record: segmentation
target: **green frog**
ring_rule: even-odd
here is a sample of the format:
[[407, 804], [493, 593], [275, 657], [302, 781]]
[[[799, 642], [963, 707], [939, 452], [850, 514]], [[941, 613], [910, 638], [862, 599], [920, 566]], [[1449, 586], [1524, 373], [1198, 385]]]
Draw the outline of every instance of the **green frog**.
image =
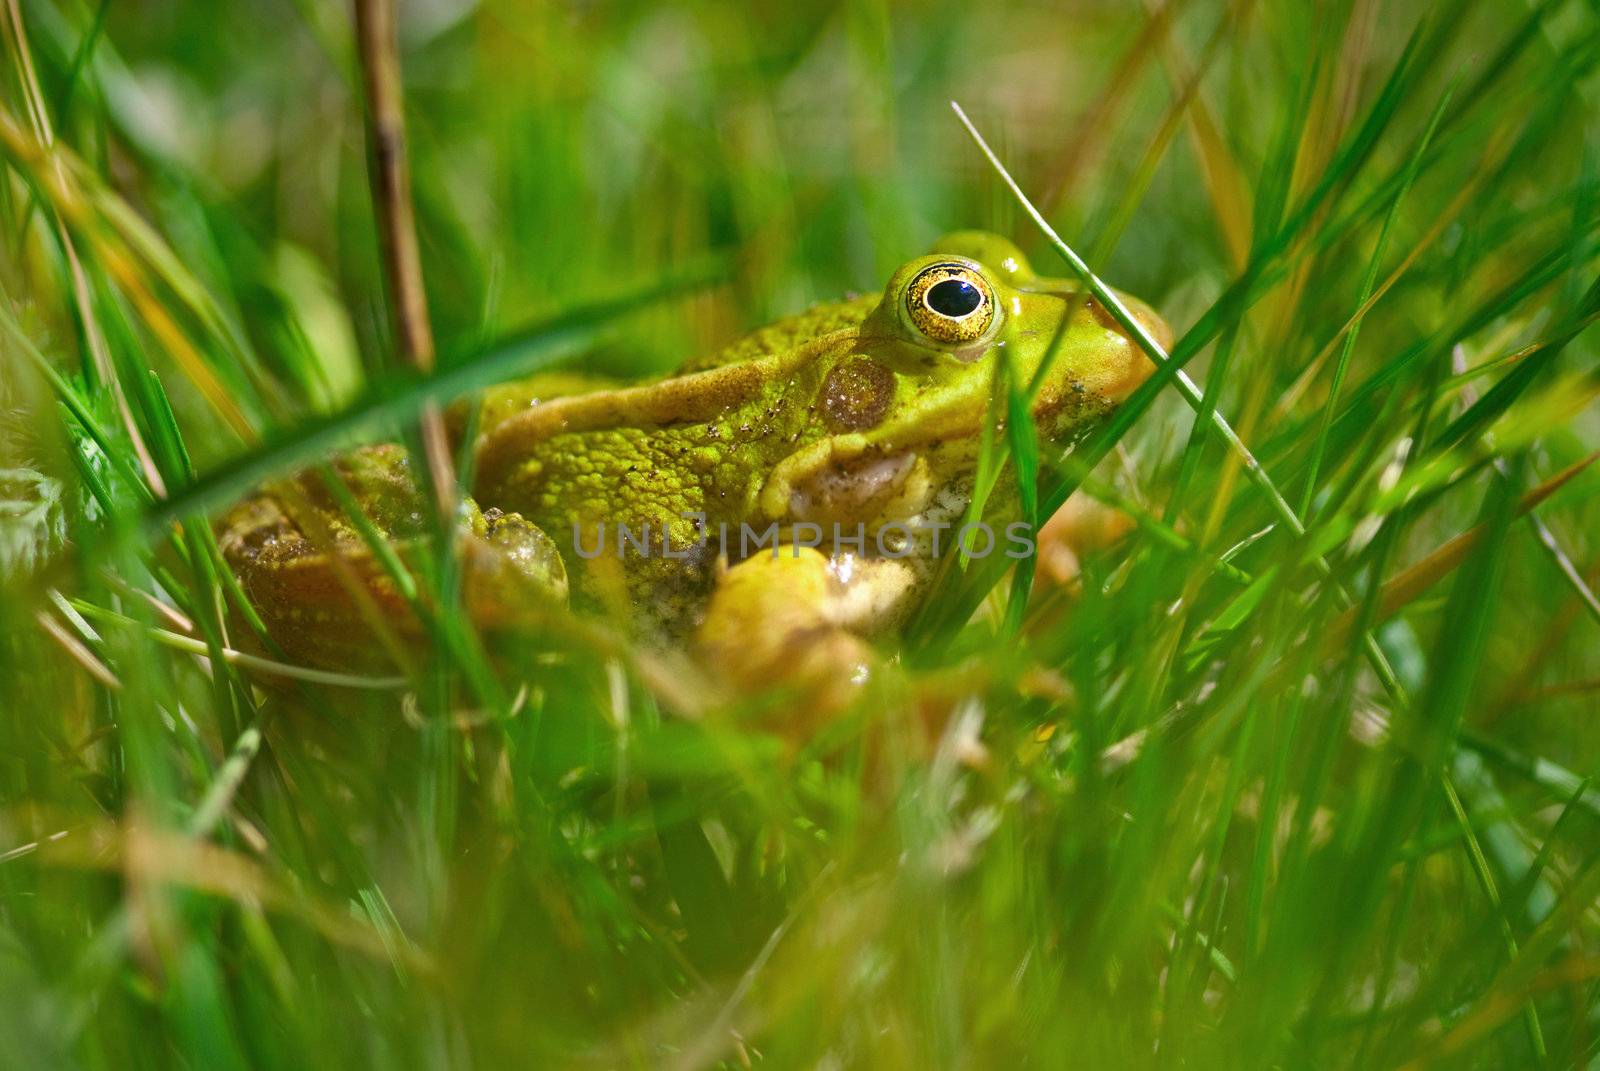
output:
[[[608, 385], [573, 375], [545, 376], [492, 389], [478, 402], [477, 420], [453, 420], [457, 433], [475, 426], [472, 491], [458, 518], [462, 598], [472, 619], [486, 630], [509, 629], [563, 601], [622, 620], [630, 632], [649, 641], [689, 645], [735, 681], [755, 685], [796, 672], [849, 681], [869, 657], [866, 639], [895, 629], [928, 594], [939, 556], [950, 553], [973, 493], [980, 444], [1002, 360], [1017, 384], [1037, 383], [1031, 414], [1043, 441], [1067, 442], [1111, 410], [1154, 370], [1150, 361], [1101, 306], [1068, 281], [1036, 275], [1015, 245], [995, 234], [951, 233], [894, 272], [881, 293], [824, 304], [768, 325], [662, 379], [634, 386]], [[369, 549], [376, 530], [405, 558], [425, 529], [423, 500], [403, 449], [381, 445], [353, 453], [333, 466], [342, 488], [308, 474], [260, 492], [219, 520], [221, 547], [277, 644], [292, 658], [327, 666], [370, 665], [379, 650], [370, 625], [382, 622], [393, 659], [420, 635], [402, 579]], [[1008, 524], [1004, 477], [984, 510], [987, 533], [967, 533], [972, 552], [1025, 554], [1032, 535]], [[1147, 304], [1122, 297], [1135, 316], [1166, 346], [1171, 332]], [[352, 498], [366, 518], [351, 520]]]

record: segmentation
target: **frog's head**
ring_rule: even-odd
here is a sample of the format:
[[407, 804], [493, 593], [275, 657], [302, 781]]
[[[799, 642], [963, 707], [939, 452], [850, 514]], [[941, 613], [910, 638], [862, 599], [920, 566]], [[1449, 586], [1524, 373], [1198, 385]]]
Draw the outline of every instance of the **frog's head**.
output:
[[[1037, 275], [1016, 244], [984, 231], [960, 231], [942, 237], [929, 254], [906, 263], [890, 278], [882, 299], [861, 332], [866, 346], [908, 374], [922, 374], [915, 400], [925, 405], [980, 401], [987, 405], [999, 364], [1006, 363], [1018, 384], [1030, 384], [1044, 370], [1032, 410], [1041, 434], [1052, 441], [1079, 428], [1085, 420], [1118, 404], [1154, 370], [1154, 365], [1104, 308], [1074, 281]], [[1119, 292], [1118, 297], [1164, 349], [1171, 346], [1171, 331], [1146, 303]], [[977, 414], [957, 405], [970, 420]]]
[[[990, 403], [1004, 369], [1021, 390], [1037, 383], [1030, 408], [1039, 434], [1048, 443], [1064, 443], [1121, 402], [1155, 370], [1152, 362], [1106, 311], [1074, 282], [1036, 275], [1019, 249], [1006, 239], [985, 232], [963, 231], [942, 237], [929, 254], [907, 262], [892, 275], [879, 302], [823, 378], [817, 408], [828, 433], [783, 460], [772, 473], [762, 493], [762, 509], [770, 515], [812, 520], [872, 521], [916, 516], [948, 490], [960, 497], [975, 468], [981, 432], [995, 412]], [[1171, 346], [1171, 330], [1151, 308], [1135, 298], [1117, 295], [1164, 349]]]

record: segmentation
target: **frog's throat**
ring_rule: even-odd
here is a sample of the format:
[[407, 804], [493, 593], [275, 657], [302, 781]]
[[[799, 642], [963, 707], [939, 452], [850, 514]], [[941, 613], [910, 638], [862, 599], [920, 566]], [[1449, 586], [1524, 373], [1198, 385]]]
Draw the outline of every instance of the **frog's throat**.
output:
[[529, 445], [556, 435], [644, 424], [657, 426], [712, 420], [731, 409], [754, 399], [776, 379], [854, 343], [859, 337], [859, 328], [853, 326], [822, 334], [786, 352], [631, 387], [552, 399], [502, 421], [478, 438], [475, 449], [478, 489], [495, 487], [521, 462]]

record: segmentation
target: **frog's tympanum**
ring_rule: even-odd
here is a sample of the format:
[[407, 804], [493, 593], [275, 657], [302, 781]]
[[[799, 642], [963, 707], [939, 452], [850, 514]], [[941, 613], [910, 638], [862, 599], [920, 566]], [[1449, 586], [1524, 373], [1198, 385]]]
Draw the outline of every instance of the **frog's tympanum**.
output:
[[[491, 390], [479, 405], [476, 423], [472, 489], [459, 522], [461, 600], [486, 630], [512, 630], [562, 601], [618, 619], [641, 640], [690, 645], [714, 669], [741, 686], [801, 676], [847, 680], [868, 655], [863, 638], [895, 628], [927, 593], [940, 555], [949, 554], [970, 502], [984, 424], [1006, 409], [992, 404], [1002, 363], [1015, 384], [1033, 385], [1032, 415], [1042, 441], [1063, 444], [1112, 408], [1152, 372], [1150, 361], [1103, 308], [1068, 281], [1037, 276], [1011, 242], [986, 233], [961, 231], [893, 273], [882, 293], [826, 304], [767, 326], [663, 379], [629, 387], [602, 386], [575, 376], [540, 378]], [[342, 489], [311, 473], [266, 490], [236, 507], [220, 521], [222, 548], [277, 644], [292, 658], [330, 666], [370, 665], [421, 636], [392, 575], [369, 549], [375, 529], [405, 557], [424, 532], [422, 498], [402, 450], [384, 445], [357, 452], [334, 465]], [[983, 511], [991, 553], [1030, 549], [1033, 536], [1008, 523], [1004, 476]], [[1143, 324], [1166, 345], [1169, 329], [1146, 305], [1123, 298]], [[387, 650], [368, 626], [376, 614], [390, 625]], [[968, 548], [982, 552], [986, 535], [971, 533]], [[346, 508], [353, 498], [366, 518], [353, 521]]]

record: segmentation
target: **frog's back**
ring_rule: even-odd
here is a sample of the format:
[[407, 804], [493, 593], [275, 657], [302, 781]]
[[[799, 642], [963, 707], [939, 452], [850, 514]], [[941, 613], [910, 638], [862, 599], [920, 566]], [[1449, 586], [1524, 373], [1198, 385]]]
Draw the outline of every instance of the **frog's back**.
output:
[[853, 345], [854, 332], [877, 305], [877, 295], [865, 295], [824, 303], [756, 329], [708, 355], [691, 359], [672, 376], [624, 388], [571, 389], [535, 394], [526, 390], [500, 400], [483, 424], [478, 491], [487, 500], [523, 514], [540, 525], [564, 527], [575, 517], [634, 523], [699, 511], [715, 522], [746, 520], [768, 469], [804, 441], [824, 433], [812, 403], [830, 361]]
[[[769, 323], [743, 335], [718, 350], [692, 357], [665, 379], [750, 362], [790, 352], [819, 336], [859, 327], [876, 303], [876, 295], [850, 295], [838, 301], [826, 302]], [[481, 434], [512, 417], [552, 400], [619, 389], [623, 384], [611, 378], [567, 370], [544, 372], [486, 389], [477, 408], [478, 424], [476, 431]], [[465, 428], [466, 408], [458, 407], [452, 414], [452, 431], [459, 435]]]

